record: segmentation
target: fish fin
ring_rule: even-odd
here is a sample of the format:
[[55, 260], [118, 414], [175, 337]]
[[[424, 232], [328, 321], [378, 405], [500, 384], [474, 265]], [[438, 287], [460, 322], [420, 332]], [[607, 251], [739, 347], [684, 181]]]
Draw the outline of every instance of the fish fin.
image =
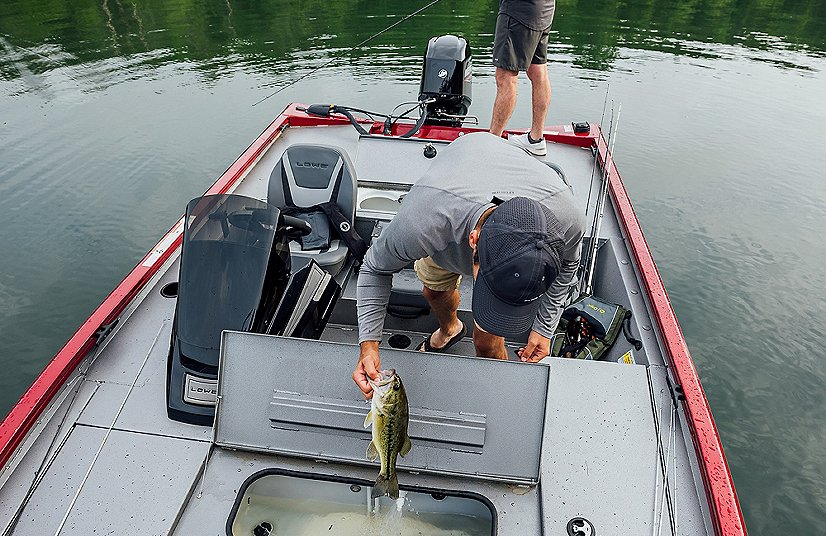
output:
[[371, 441], [368, 446], [366, 453], [366, 456], [369, 461], [375, 461], [379, 455], [378, 451], [374, 443]]
[[371, 409], [366, 416], [364, 422], [364, 428], [370, 428], [372, 424], [373, 420], [373, 416], [372, 409]]
[[397, 475], [395, 473], [389, 478], [381, 474], [377, 478], [376, 482], [371, 491], [371, 497], [373, 499], [387, 495], [394, 500], [399, 498], [399, 487]]
[[403, 443], [402, 447], [399, 452], [400, 455], [404, 457], [405, 455], [409, 453], [412, 447], [412, 444], [410, 439], [409, 436], [405, 435], [404, 443]]

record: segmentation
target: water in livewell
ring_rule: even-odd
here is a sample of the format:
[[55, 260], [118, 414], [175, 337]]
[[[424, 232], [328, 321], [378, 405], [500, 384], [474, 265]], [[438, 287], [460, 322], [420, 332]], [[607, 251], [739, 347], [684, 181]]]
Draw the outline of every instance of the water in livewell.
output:
[[249, 496], [249, 505], [244, 501], [233, 524], [233, 535], [253, 535], [253, 529], [265, 520], [273, 526], [272, 536], [316, 536], [320, 534], [343, 536], [368, 536], [372, 535], [391, 536], [489, 536], [491, 532], [491, 520], [466, 515], [417, 512], [409, 507], [407, 502], [399, 509], [387, 501], [381, 504], [391, 506], [369, 515], [365, 504], [346, 504], [329, 501], [303, 500], [273, 497]]

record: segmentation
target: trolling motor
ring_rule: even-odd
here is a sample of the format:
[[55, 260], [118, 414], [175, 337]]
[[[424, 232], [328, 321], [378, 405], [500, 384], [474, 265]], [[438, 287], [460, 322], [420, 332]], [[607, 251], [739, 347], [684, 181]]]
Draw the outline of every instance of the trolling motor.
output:
[[472, 100], [472, 57], [469, 45], [464, 38], [452, 35], [445, 35], [429, 39], [425, 54], [418, 98], [421, 103], [426, 103], [423, 115], [427, 115], [424, 124], [441, 125], [456, 127], [461, 126]]
[[390, 135], [393, 131], [393, 125], [400, 119], [408, 118], [410, 113], [418, 109], [419, 115], [414, 126], [398, 137], [409, 138], [416, 134], [425, 125], [433, 125], [459, 127], [467, 120], [478, 122], [477, 117], [466, 115], [472, 100], [472, 56], [468, 42], [464, 38], [452, 35], [444, 35], [431, 38], [428, 43], [424, 58], [418, 100], [397, 106], [396, 109], [406, 104], [414, 106], [397, 115], [373, 112], [352, 107], [332, 104], [314, 104], [300, 110], [318, 117], [329, 117], [335, 114], [343, 115], [363, 137], [371, 135], [359, 122], [353, 114], [358, 113], [373, 119], [377, 117], [384, 118], [383, 135]]

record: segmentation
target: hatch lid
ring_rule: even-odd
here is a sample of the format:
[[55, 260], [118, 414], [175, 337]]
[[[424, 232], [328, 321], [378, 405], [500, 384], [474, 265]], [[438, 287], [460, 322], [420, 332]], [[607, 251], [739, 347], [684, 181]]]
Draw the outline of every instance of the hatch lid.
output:
[[[358, 355], [357, 345], [225, 331], [222, 340], [214, 443], [221, 447], [364, 465], [378, 465], [365, 457], [372, 432], [362, 426], [370, 407], [352, 381], [352, 371]], [[538, 483], [549, 377], [548, 366], [382, 348], [382, 369], [395, 368], [405, 384], [410, 406], [409, 435], [414, 446], [408, 456], [398, 458], [397, 466], [400, 470], [469, 477], [520, 484]]]

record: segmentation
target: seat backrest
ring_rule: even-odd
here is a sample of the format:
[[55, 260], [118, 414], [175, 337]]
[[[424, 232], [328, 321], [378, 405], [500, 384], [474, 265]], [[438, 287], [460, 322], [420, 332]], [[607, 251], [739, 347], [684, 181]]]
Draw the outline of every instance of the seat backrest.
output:
[[333, 200], [352, 223], [355, 213], [357, 181], [354, 168], [346, 153], [337, 147], [311, 144], [296, 144], [287, 148], [271, 173], [268, 189], [268, 202], [277, 207], [307, 207]]

